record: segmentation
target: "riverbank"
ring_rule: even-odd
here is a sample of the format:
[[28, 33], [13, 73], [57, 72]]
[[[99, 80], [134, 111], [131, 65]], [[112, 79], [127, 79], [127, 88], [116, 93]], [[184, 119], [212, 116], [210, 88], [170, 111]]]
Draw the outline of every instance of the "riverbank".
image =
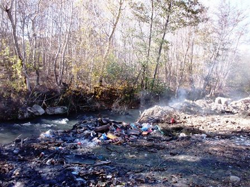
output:
[[[141, 99], [140, 94], [136, 93], [136, 91], [131, 88], [115, 89], [111, 87], [97, 87], [91, 92], [86, 89], [81, 88], [73, 89], [68, 87], [64, 87], [57, 90], [45, 88], [38, 88], [29, 93], [25, 91], [20, 91], [16, 92], [13, 90], [8, 90], [2, 91], [0, 98], [0, 121], [19, 120], [33, 118], [38, 116], [47, 114], [52, 115], [54, 111], [57, 107], [62, 114], [66, 114], [68, 115], [73, 113], [94, 111], [107, 110], [111, 110], [118, 113], [126, 113], [127, 110], [135, 108], [139, 108]], [[44, 109], [44, 112], [39, 112]]]

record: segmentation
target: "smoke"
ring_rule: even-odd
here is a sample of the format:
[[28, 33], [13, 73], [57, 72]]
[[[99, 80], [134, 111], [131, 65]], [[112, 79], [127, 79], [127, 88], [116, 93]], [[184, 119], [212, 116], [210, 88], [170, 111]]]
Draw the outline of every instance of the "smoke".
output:
[[250, 96], [250, 75], [249, 71], [250, 67], [250, 59], [249, 61], [250, 55], [246, 54], [245, 54], [241, 56], [241, 59], [234, 63], [233, 66], [234, 67], [229, 73], [229, 78], [226, 85], [227, 87], [228, 93], [229, 91], [228, 96], [234, 99], [238, 99]]
[[151, 95], [149, 91], [143, 90], [145, 91], [141, 91], [140, 94], [140, 109], [144, 109], [150, 107], [150, 105]]
[[180, 88], [179, 90], [178, 88], [178, 92], [177, 90], [176, 96], [171, 99], [170, 100], [168, 104], [169, 106], [174, 108], [178, 109], [182, 106], [181, 105], [185, 100], [188, 96], [188, 91], [182, 88]]

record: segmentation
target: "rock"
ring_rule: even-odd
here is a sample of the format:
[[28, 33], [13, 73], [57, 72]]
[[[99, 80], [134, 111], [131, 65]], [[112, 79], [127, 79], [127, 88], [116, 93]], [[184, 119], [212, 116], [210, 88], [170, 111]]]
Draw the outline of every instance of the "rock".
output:
[[56, 107], [49, 107], [46, 109], [46, 113], [49, 115], [63, 114], [67, 113], [68, 108], [65, 106], [58, 106]]
[[28, 107], [27, 110], [31, 113], [37, 116], [43, 115], [45, 113], [44, 109], [40, 106], [36, 104], [35, 103], [32, 107]]
[[39, 116], [44, 114], [45, 113], [44, 109], [40, 106], [36, 104], [35, 103], [32, 107], [22, 108], [19, 109], [18, 114], [18, 119], [20, 119], [21, 120], [30, 118], [35, 115], [35, 116]]
[[239, 177], [235, 176], [230, 176], [230, 178], [229, 178], [231, 183], [235, 184], [239, 183], [241, 179]]

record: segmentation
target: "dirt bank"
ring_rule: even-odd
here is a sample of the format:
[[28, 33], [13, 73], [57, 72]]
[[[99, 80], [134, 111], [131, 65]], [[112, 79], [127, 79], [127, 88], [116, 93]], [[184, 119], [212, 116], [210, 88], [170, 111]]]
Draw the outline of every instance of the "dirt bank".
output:
[[121, 113], [125, 113], [128, 109], [133, 108], [138, 108], [140, 104], [139, 101], [139, 97], [133, 89], [125, 87], [121, 89], [116, 89], [112, 87], [96, 87], [91, 91], [86, 88], [76, 88], [64, 87], [56, 89], [49, 89], [45, 87], [39, 87], [30, 92], [25, 91], [5, 90], [0, 91], [0, 120], [2, 121], [15, 120], [19, 119], [20, 120], [38, 117], [29, 111], [34, 105], [38, 105], [43, 110], [53, 107], [63, 107], [67, 108], [66, 114], [89, 111], [96, 111], [105, 109], [109, 109]]

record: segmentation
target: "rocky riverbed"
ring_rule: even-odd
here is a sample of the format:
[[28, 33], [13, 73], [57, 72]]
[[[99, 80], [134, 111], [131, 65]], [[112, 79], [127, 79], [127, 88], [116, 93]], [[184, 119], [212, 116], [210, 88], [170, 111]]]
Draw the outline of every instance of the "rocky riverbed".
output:
[[126, 123], [104, 118], [96, 118], [88, 117], [80, 121], [69, 130], [50, 130], [41, 134], [39, 138], [29, 138], [23, 139], [17, 138], [14, 142], [0, 147], [0, 186], [117, 186], [216, 186], [250, 186], [250, 121], [249, 117], [240, 115], [196, 114], [185, 113], [167, 108], [156, 106], [157, 110], [151, 109], [143, 113], [136, 123]]

